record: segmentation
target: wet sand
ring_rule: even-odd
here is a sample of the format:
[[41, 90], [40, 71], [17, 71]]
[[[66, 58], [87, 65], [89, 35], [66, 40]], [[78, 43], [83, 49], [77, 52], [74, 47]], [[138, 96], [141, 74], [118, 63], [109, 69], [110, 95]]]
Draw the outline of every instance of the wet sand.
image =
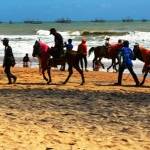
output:
[[123, 82], [123, 86], [113, 86], [117, 79], [117, 73], [95, 72], [90, 71], [85, 73], [86, 84], [80, 87], [80, 77], [76, 71], [65, 86], [61, 84], [65, 79], [67, 75], [67, 72], [62, 72], [55, 70], [52, 71], [52, 75], [53, 83], [48, 86], [39, 73], [37, 68], [13, 68], [13, 72], [17, 75], [18, 79], [16, 84], [11, 85], [7, 85], [7, 80], [3, 72], [2, 68], [0, 68], [0, 150], [81, 150], [150, 150], [150, 80], [148, 77], [145, 84], [143, 87], [135, 87], [131, 76], [124, 75]]

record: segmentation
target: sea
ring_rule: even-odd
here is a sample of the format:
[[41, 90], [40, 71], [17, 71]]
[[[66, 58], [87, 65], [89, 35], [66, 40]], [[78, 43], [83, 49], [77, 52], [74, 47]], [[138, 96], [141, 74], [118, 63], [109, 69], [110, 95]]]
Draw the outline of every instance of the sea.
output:
[[[44, 22], [40, 24], [18, 23], [0, 23], [0, 40], [4, 38], [8, 38], [10, 40], [10, 44], [12, 48], [14, 55], [17, 61], [17, 66], [22, 66], [22, 59], [27, 52], [32, 62], [32, 68], [38, 65], [37, 59], [32, 57], [33, 46], [36, 40], [40, 40], [48, 44], [50, 47], [54, 45], [54, 37], [49, 34], [49, 28], [56, 28], [59, 33], [63, 36], [64, 42], [66, 42], [70, 37], [73, 41], [74, 50], [77, 50], [77, 47], [83, 38], [87, 40], [88, 51], [92, 47], [103, 45], [105, 41], [105, 37], [108, 36], [110, 37], [110, 43], [117, 43], [118, 39], [129, 40], [131, 49], [135, 45], [133, 44], [138, 43], [146, 48], [150, 48], [150, 21], [143, 22], [141, 21], [126, 22], [118, 21], [95, 22], [89, 21], [73, 21], [69, 23]], [[134, 67], [137, 73], [141, 74], [143, 63], [138, 60], [134, 60]], [[2, 62], [4, 54], [4, 47], [0, 41], [0, 65]], [[91, 69], [92, 67], [92, 60], [95, 55], [91, 55], [88, 59], [88, 68]], [[110, 65], [111, 61], [107, 59], [102, 59], [102, 61], [106, 67]], [[103, 71], [107, 71], [104, 68]]]

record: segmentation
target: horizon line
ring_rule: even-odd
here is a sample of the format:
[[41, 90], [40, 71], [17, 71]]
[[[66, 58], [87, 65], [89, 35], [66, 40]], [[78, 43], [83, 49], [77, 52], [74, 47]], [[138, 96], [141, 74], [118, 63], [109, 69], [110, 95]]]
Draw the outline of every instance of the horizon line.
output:
[[123, 21], [121, 22], [125, 21], [129, 22], [128, 21], [130, 22], [131, 21], [135, 22], [133, 21], [150, 21], [150, 19], [143, 18], [141, 19], [128, 18], [116, 19], [97, 19], [99, 18], [93, 19], [87, 19], [83, 20], [85, 19], [81, 20], [75, 20], [63, 18], [60, 19], [52, 20], [44, 20], [34, 19], [22, 20], [18, 21], [20, 20], [8, 20], [6, 21], [0, 20], [0, 23], [26, 23], [24, 22], [29, 21], [33, 22], [31, 21], [36, 22], [36, 21], [39, 22], [54, 22], [54, 23], [60, 20], [61, 22], [61, 19], [64, 19], [64, 21], [70, 20], [72, 22], [102, 22], [117, 21]]

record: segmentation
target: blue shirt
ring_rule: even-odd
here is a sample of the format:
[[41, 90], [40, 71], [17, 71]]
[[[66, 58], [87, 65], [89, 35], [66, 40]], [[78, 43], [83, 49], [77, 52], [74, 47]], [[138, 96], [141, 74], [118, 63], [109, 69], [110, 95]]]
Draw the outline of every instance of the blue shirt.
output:
[[68, 43], [68, 44], [65, 45], [66, 49], [68, 52], [72, 50], [73, 49], [73, 45]]
[[120, 52], [121, 56], [123, 60], [122, 64], [126, 66], [127, 68], [129, 66], [133, 66], [132, 60], [133, 58], [133, 54], [132, 50], [128, 47], [123, 47]]

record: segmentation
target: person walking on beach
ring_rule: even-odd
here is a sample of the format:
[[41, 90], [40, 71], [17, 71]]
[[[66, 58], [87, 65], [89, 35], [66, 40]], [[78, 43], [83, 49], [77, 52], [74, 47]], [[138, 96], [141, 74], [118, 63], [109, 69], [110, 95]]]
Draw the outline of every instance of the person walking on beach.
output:
[[[17, 78], [16, 76], [11, 73], [11, 67], [14, 67], [15, 65], [15, 60], [12, 50], [11, 46], [9, 46], [9, 40], [6, 38], [5, 37], [2, 41], [4, 46], [5, 46], [4, 57], [3, 64], [4, 72], [6, 73], [8, 80], [8, 84], [11, 84], [16, 82]], [[12, 80], [11, 79], [13, 79], [13, 83]]]
[[29, 64], [30, 60], [27, 52], [26, 54], [23, 58], [23, 67], [29, 67]]
[[60, 58], [63, 54], [64, 56], [64, 52], [63, 47], [64, 47], [63, 38], [60, 33], [57, 32], [55, 28], [51, 28], [50, 31], [50, 35], [51, 33], [54, 37], [54, 47], [52, 47], [52, 56], [55, 58]]
[[87, 69], [87, 49], [86, 40], [84, 39], [83, 38], [81, 42], [78, 46], [78, 51], [77, 49], [78, 53], [82, 54], [81, 55], [81, 57], [80, 61], [82, 69], [83, 71], [83, 59], [84, 61], [85, 71], [89, 71]]
[[121, 85], [122, 80], [122, 76], [125, 69], [127, 68], [130, 72], [136, 84], [136, 86], [139, 86], [139, 81], [133, 69], [133, 66], [132, 61], [134, 58], [133, 52], [132, 51], [129, 47], [129, 42], [127, 40], [123, 42], [123, 47], [120, 51], [120, 56], [122, 59], [122, 61], [119, 67], [118, 82], [114, 84], [117, 85]]

